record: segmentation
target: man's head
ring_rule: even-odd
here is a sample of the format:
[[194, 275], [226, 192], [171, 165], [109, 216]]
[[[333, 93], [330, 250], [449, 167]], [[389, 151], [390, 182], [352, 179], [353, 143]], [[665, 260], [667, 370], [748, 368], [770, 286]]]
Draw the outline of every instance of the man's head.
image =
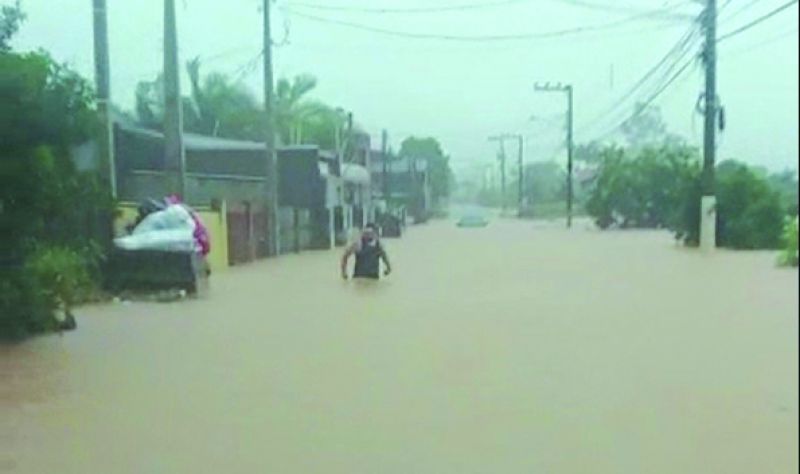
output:
[[376, 225], [372, 223], [367, 223], [369, 224], [365, 225], [362, 231], [362, 238], [368, 241], [372, 241], [376, 239], [378, 235], [378, 231]]

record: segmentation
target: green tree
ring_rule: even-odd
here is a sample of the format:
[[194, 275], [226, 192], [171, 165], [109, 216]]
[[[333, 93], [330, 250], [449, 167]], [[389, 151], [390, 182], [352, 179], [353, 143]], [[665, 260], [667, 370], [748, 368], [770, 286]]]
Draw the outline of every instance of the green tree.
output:
[[670, 133], [662, 116], [660, 108], [656, 106], [638, 103], [634, 107], [632, 115], [621, 125], [621, 131], [627, 144], [631, 147], [636, 148], [640, 148], [648, 146], [659, 146], [663, 145], [678, 146], [683, 145], [684, 141], [680, 136]]
[[0, 53], [11, 51], [11, 47], [9, 43], [11, 39], [17, 32], [22, 23], [26, 18], [24, 13], [21, 9], [19, 0], [12, 6], [2, 6], [0, 9]]
[[[159, 74], [153, 81], [140, 81], [137, 85], [135, 91], [135, 114], [137, 123], [141, 126], [150, 130], [163, 131], [164, 121], [164, 82], [163, 75]], [[190, 97], [182, 97], [182, 109], [184, 125], [184, 130], [194, 132], [200, 128], [197, 109], [192, 101]]]
[[605, 148], [602, 143], [596, 141], [592, 141], [588, 143], [576, 145], [574, 151], [574, 160], [577, 162], [581, 162], [590, 165], [598, 165], [602, 160], [602, 154]]
[[442, 199], [449, 197], [452, 184], [454, 180], [453, 174], [449, 165], [449, 156], [445, 155], [440, 144], [436, 139], [431, 137], [423, 138], [412, 137], [405, 138], [401, 145], [399, 156], [403, 158], [412, 158], [425, 160], [428, 164], [429, 176], [431, 187], [431, 192], [434, 202], [438, 202]]
[[93, 93], [89, 83], [72, 70], [55, 62], [45, 53], [18, 54], [11, 52], [1, 52], [0, 59], [0, 143], [0, 233], [4, 237], [0, 261], [0, 337], [51, 327], [52, 314], [42, 295], [51, 289], [41, 287], [23, 264], [38, 249], [48, 245], [62, 245], [79, 251], [87, 245], [87, 224], [94, 213], [105, 212], [110, 215], [111, 198], [98, 183], [95, 175], [77, 173], [69, 154], [72, 146], [86, 142], [97, 128]]
[[788, 170], [781, 172], [768, 174], [767, 179], [772, 188], [779, 193], [782, 204], [785, 208], [787, 215], [795, 217], [798, 213], [798, 183], [797, 172], [793, 170]]
[[343, 112], [326, 105], [319, 103], [316, 109], [316, 113], [306, 116], [303, 125], [302, 139], [301, 143], [318, 145], [321, 149], [336, 150], [338, 145], [344, 141], [344, 134], [346, 130], [346, 118]]
[[610, 147], [603, 152], [603, 158], [599, 174], [586, 204], [586, 211], [592, 216], [599, 227], [617, 226], [622, 228], [637, 227], [653, 228], [668, 227], [674, 223], [682, 206], [687, 186], [699, 168], [699, 160], [696, 150], [688, 147], [675, 147], [663, 146], [658, 148], [647, 147], [637, 151], [630, 151], [617, 147]]
[[772, 249], [779, 248], [785, 213], [781, 205], [779, 193], [770, 186], [766, 178], [760, 176], [742, 163], [726, 160], [718, 165], [716, 174], [718, 226], [717, 231], [719, 245], [745, 249]]
[[566, 192], [566, 172], [560, 164], [554, 161], [548, 161], [544, 162], [536, 162], [526, 165], [525, 170], [525, 186], [524, 191], [528, 201], [533, 204], [550, 203], [565, 200]]
[[201, 65], [199, 59], [191, 60], [187, 67], [191, 84], [191, 103], [194, 120], [187, 125], [187, 130], [200, 134], [234, 139], [263, 140], [266, 127], [264, 121], [262, 109], [255, 97], [241, 84], [233, 83], [227, 76], [217, 73], [213, 73], [201, 79], [200, 70]]
[[302, 74], [290, 79], [282, 78], [277, 81], [275, 92], [275, 107], [276, 125], [279, 138], [283, 144], [297, 144], [304, 143], [304, 130], [310, 120], [331, 119], [330, 109], [318, 101], [310, 100], [306, 96], [317, 86], [317, 79], [313, 76], [306, 74]]

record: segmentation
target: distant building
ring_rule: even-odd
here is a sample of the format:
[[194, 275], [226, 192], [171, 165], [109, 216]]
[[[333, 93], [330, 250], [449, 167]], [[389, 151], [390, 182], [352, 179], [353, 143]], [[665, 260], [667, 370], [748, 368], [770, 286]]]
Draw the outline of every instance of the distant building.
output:
[[374, 199], [384, 201], [390, 208], [399, 207], [405, 208], [409, 216], [418, 222], [426, 220], [429, 216], [431, 209], [431, 193], [427, 160], [385, 155], [380, 151], [372, 150], [371, 155], [370, 171], [372, 186], [372, 194]]
[[[261, 143], [204, 136], [186, 133], [184, 137], [186, 161], [186, 203], [197, 205], [224, 202], [227, 208], [229, 251], [229, 259], [232, 265], [266, 256], [266, 238], [270, 223], [267, 219], [266, 183], [267, 173], [265, 145]], [[331, 247], [339, 236], [348, 234], [351, 222], [341, 217], [352, 213], [351, 206], [365, 206], [359, 199], [348, 203], [342, 201], [343, 189], [351, 189], [354, 195], [366, 195], [369, 188], [369, 175], [365, 166], [358, 163], [340, 164], [338, 156], [312, 145], [278, 147], [280, 248], [282, 252]], [[159, 132], [118, 124], [115, 128], [115, 141], [118, 193], [121, 200], [134, 201], [163, 196], [170, 188], [164, 161], [164, 137]]]

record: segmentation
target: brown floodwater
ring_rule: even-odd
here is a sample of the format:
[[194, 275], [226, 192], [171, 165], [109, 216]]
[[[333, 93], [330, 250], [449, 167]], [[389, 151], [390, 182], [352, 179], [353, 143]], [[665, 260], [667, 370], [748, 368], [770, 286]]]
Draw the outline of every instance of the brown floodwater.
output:
[[137, 303], [86, 307], [77, 312], [79, 330], [0, 347], [0, 473], [432, 473], [681, 474], [790, 473], [798, 470], [798, 271], [774, 268], [774, 254], [718, 252], [709, 256], [679, 248], [662, 232], [597, 232], [580, 228], [568, 232], [554, 225], [495, 220], [487, 229], [458, 229], [446, 222], [411, 228], [403, 239], [386, 241], [396, 273], [376, 285], [340, 281], [335, 252], [311, 252], [233, 269], [215, 276], [206, 299], [169, 304]]

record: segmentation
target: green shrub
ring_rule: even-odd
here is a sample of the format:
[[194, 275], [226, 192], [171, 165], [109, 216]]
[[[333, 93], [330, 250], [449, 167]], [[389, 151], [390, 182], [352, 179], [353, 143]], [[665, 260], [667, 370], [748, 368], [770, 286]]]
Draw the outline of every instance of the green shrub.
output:
[[795, 217], [786, 219], [782, 236], [783, 244], [783, 248], [779, 257], [779, 264], [787, 266], [798, 266], [798, 218], [796, 215]]
[[0, 273], [0, 340], [20, 338], [28, 334], [54, 329], [54, 321], [46, 300], [33, 279], [31, 274], [22, 267], [7, 264]]
[[35, 252], [26, 265], [26, 270], [32, 277], [44, 296], [49, 308], [54, 311], [59, 310], [70, 311], [75, 305], [87, 301], [91, 295], [95, 287], [89, 268], [91, 263], [80, 252], [64, 247], [46, 247]]
[[625, 228], [661, 228], [673, 226], [687, 190], [687, 185], [699, 168], [696, 150], [683, 146], [663, 146], [658, 148], [647, 147], [632, 153], [622, 148], [613, 147], [605, 149], [601, 154], [601, 167], [586, 204], [586, 210], [600, 228], [616, 227]]
[[[769, 183], [766, 178], [755, 172], [745, 164], [729, 160], [720, 163], [716, 169], [717, 223], [717, 246], [738, 249], [776, 249], [780, 247], [784, 218], [786, 211], [780, 195]], [[699, 240], [700, 200], [701, 193], [699, 172], [686, 182], [679, 219], [671, 227], [677, 238], [689, 245], [696, 245]]]

